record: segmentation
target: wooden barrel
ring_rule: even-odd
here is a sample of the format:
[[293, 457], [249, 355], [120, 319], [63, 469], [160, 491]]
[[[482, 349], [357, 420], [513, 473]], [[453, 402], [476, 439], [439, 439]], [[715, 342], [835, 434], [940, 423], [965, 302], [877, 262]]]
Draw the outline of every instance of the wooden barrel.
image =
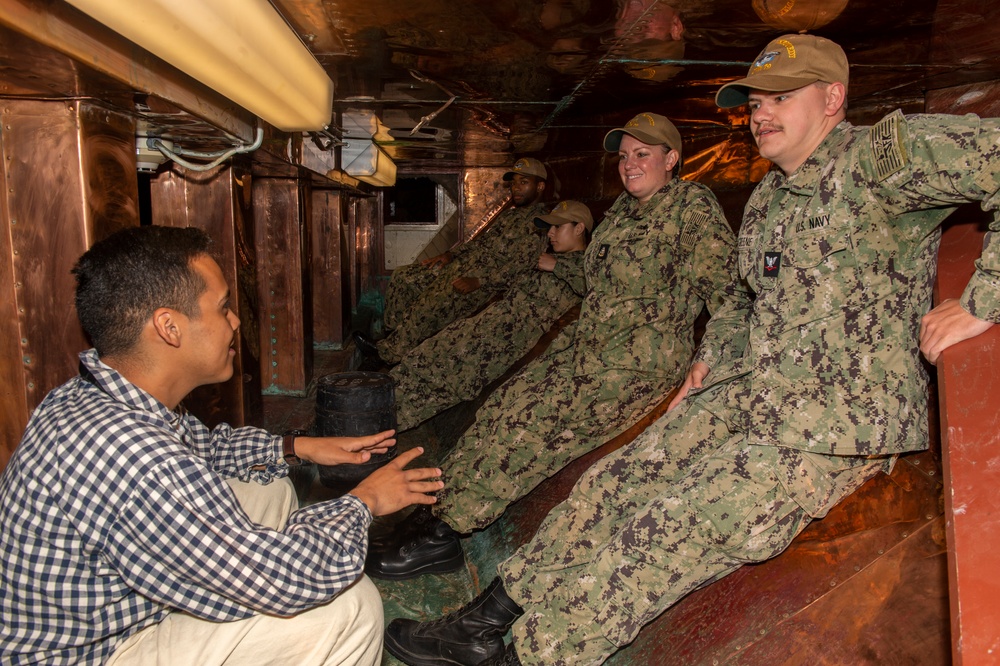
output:
[[[394, 384], [390, 376], [384, 373], [355, 371], [331, 374], [318, 380], [316, 399], [316, 431], [319, 436], [365, 436], [396, 428], [396, 418]], [[347, 492], [376, 469], [394, 458], [397, 452], [395, 446], [385, 454], [374, 454], [367, 463], [356, 465], [318, 465], [319, 481], [325, 486]]]

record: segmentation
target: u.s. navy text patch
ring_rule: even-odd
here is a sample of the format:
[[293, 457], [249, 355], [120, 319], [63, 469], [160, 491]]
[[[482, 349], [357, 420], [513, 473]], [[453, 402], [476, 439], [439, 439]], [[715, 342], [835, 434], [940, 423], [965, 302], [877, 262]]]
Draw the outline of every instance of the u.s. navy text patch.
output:
[[830, 215], [821, 215], [819, 216], [812, 217], [807, 220], [804, 219], [797, 222], [795, 227], [796, 233], [801, 233], [828, 226], [830, 222]]

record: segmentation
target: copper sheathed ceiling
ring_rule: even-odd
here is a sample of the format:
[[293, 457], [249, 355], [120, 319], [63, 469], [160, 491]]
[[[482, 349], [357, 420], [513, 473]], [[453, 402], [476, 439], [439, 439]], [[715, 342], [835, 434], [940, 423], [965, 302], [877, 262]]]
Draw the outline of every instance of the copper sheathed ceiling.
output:
[[[643, 109], [655, 109], [676, 120], [687, 140], [699, 145], [731, 144], [726, 135], [741, 130], [742, 114], [717, 110], [712, 99], [720, 84], [742, 74], [767, 39], [786, 31], [808, 29], [841, 42], [852, 60], [851, 114], [864, 119], [895, 107], [921, 111], [925, 90], [1000, 78], [997, 43], [982, 26], [995, 26], [997, 10], [986, 3], [881, 0], [799, 0], [793, 3], [762, 0], [530, 0], [494, 3], [445, 0], [370, 0], [275, 0], [275, 4], [337, 79], [337, 108], [372, 107], [389, 126], [394, 140], [386, 147], [404, 170], [458, 166], [497, 166], [512, 153], [539, 153], [550, 157], [598, 150], [604, 130]], [[734, 171], [714, 171], [713, 182], [746, 183], [747, 173], [732, 160]], [[713, 162], [722, 167], [732, 155], [727, 147]]]
[[[851, 116], [864, 122], [892, 108], [922, 110], [925, 91], [1000, 78], [997, 4], [965, 0], [638, 0], [514, 0], [494, 3], [469, 0], [272, 0], [275, 6], [337, 83], [331, 130], [336, 133], [339, 113], [354, 107], [375, 110], [393, 136], [383, 147], [406, 173], [505, 164], [512, 153], [529, 153], [552, 159], [599, 149], [605, 129], [649, 108], [676, 121], [687, 141], [708, 151], [717, 142], [722, 154], [705, 158], [724, 170], [713, 170], [712, 183], [744, 184], [749, 176], [730, 152], [731, 135], [743, 131], [743, 113], [717, 110], [712, 97], [722, 83], [742, 75], [761, 47], [773, 36], [792, 30], [809, 30], [840, 41], [851, 57]], [[4, 0], [0, 7], [0, 93], [15, 96], [91, 96], [122, 107], [176, 135], [233, 137], [247, 130], [245, 115], [221, 102], [202, 108], [174, 82], [167, 100], [130, 87], [89, 64], [81, 46], [67, 58], [62, 38], [39, 44], [18, 35], [12, 24], [31, 16], [41, 40], [52, 26], [37, 17], [54, 14], [72, 29], [72, 14], [56, 0]], [[136, 47], [132, 54], [150, 71], [169, 72]], [[98, 34], [92, 25], [83, 33]]]

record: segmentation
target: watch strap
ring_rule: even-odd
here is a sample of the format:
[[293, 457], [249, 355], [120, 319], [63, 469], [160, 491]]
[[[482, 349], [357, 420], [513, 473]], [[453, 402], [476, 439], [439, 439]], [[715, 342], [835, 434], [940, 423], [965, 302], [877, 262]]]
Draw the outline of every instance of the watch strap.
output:
[[295, 452], [294, 442], [296, 437], [297, 436], [294, 434], [283, 435], [283, 458], [286, 464], [290, 466], [297, 466], [303, 463], [302, 459], [297, 456]]

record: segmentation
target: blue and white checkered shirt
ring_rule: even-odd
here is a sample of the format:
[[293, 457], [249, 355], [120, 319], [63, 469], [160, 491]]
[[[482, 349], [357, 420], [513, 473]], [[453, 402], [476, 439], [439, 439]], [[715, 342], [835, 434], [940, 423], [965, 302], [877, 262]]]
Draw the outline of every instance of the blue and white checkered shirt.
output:
[[255, 526], [241, 508], [223, 478], [236, 477], [265, 482], [288, 474], [282, 459], [281, 438], [255, 428], [232, 428], [224, 424], [211, 431], [194, 417], [173, 412], [100, 361], [93, 349], [79, 355], [92, 380], [78, 376], [51, 392], [34, 412], [23, 437], [0, 480], [0, 663], [102, 663], [120, 642], [177, 609], [211, 621], [232, 621], [260, 613], [290, 616], [327, 601], [362, 575], [371, 512], [352, 495], [296, 511], [282, 532]]

